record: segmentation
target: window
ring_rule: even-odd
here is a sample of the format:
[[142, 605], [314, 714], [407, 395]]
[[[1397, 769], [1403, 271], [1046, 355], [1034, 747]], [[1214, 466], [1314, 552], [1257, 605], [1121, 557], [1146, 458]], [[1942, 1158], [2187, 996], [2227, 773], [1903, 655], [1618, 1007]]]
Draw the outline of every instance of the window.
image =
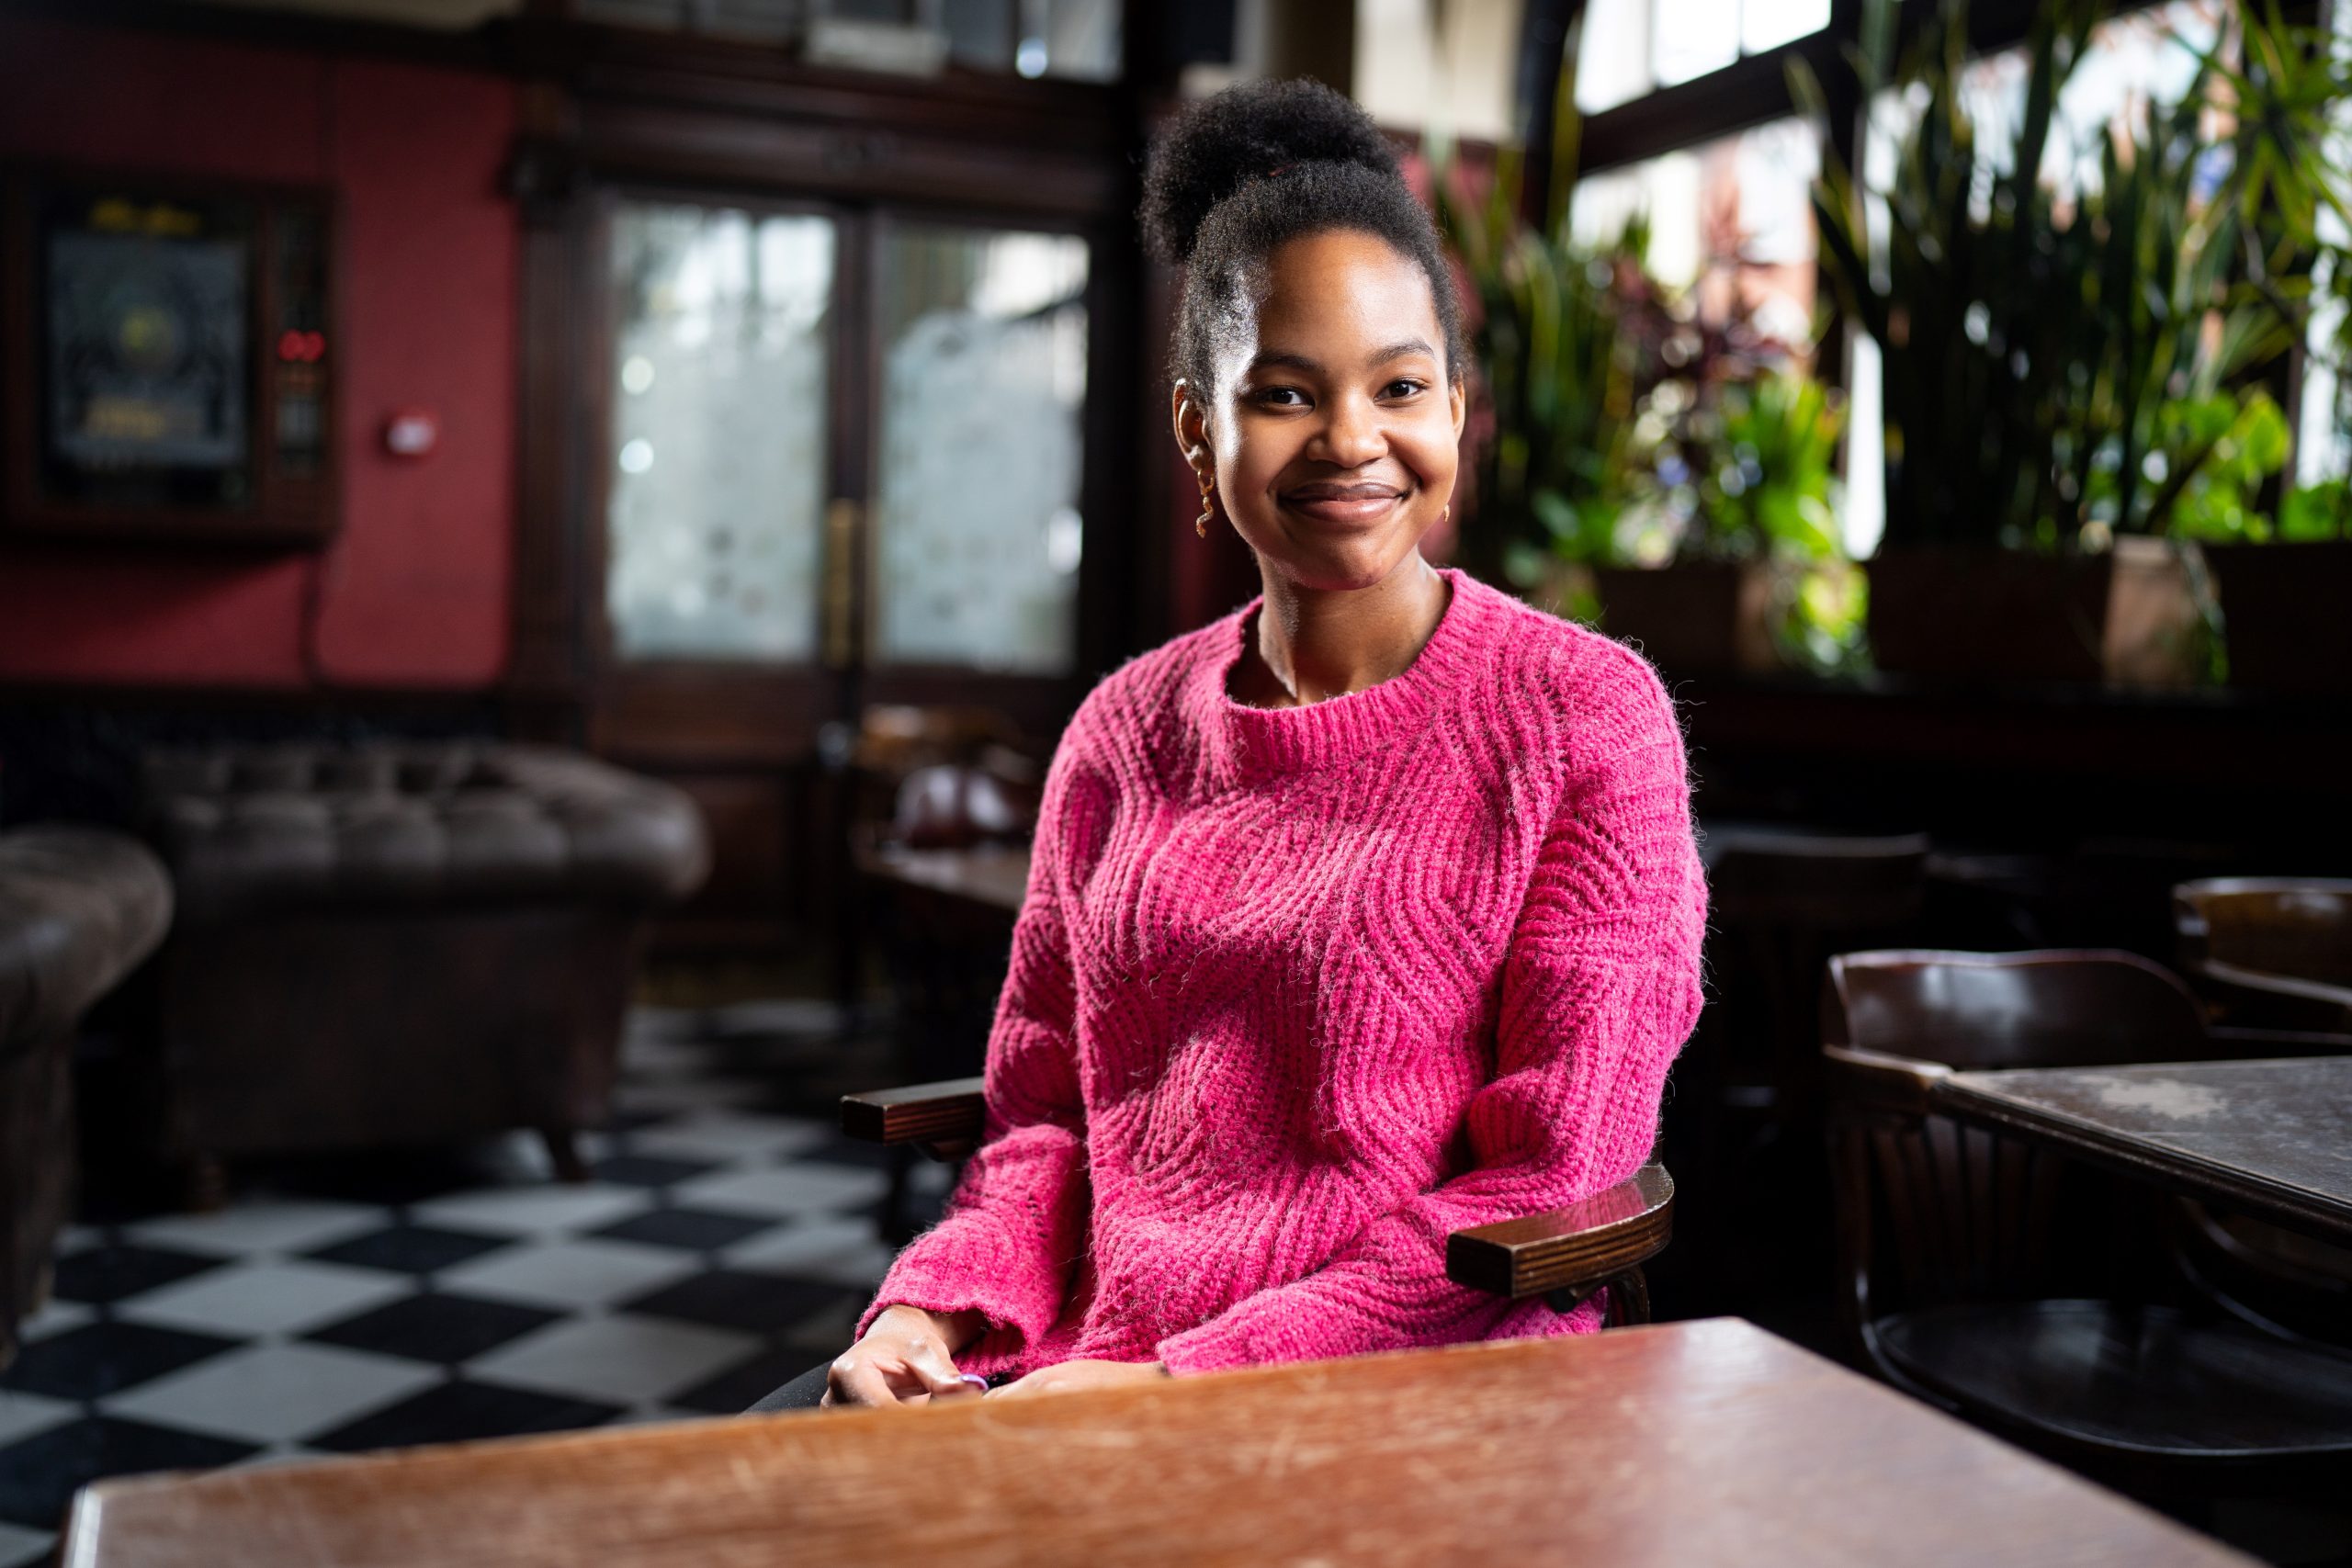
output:
[[1658, 88], [1678, 85], [1820, 32], [1830, 19], [1830, 0], [1592, 0], [1585, 11], [1575, 100], [1584, 113], [1594, 114], [1626, 104]]
[[1647, 268], [1662, 284], [1685, 294], [1702, 320], [1717, 325], [1743, 314], [1758, 333], [1803, 356], [1811, 350], [1815, 296], [1815, 240], [1809, 192], [1820, 163], [1814, 129], [1801, 120], [1787, 119], [1588, 177], [1577, 183], [1571, 202], [1571, 228], [1579, 241], [1598, 244], [1615, 239], [1631, 218], [1645, 217], [1649, 226]]
[[625, 660], [688, 659], [764, 663], [802, 662], [813, 657], [826, 482], [829, 334], [835, 248], [833, 221], [816, 216], [765, 216], [724, 208], [630, 202], [616, 210], [610, 248], [614, 311], [606, 603], [616, 649]]
[[[2193, 81], [2199, 51], [2211, 49], [2224, 18], [2224, 0], [2178, 0], [2103, 21], [2061, 94], [2041, 174], [2041, 181], [2062, 193], [2082, 192], [2098, 179], [2102, 142], [2118, 118], [2147, 103], [2177, 103]], [[1876, 344], [1858, 332], [1849, 334], [1847, 378], [1850, 392], [1844, 532], [1849, 553], [1861, 558], [1874, 550], [1885, 528], [1884, 459], [1880, 355]], [[2027, 87], [2028, 62], [2020, 49], [1990, 53], [1969, 69], [1964, 88], [1979, 134], [1980, 175], [1974, 196], [1980, 206], [1990, 199], [1993, 177], [2007, 173]], [[1895, 176], [1896, 150], [1918, 108], [1888, 94], [1873, 102], [1864, 152], [1865, 190], [1883, 190]], [[1887, 216], [1883, 202], [1871, 201], [1867, 212], [1874, 248], [1885, 244]]]
[[1117, 80], [1123, 64], [1122, 8], [1119, 0], [571, 0], [581, 20], [662, 31], [685, 32], [772, 45], [801, 45], [824, 28], [837, 23], [836, 38], [847, 34], [848, 53], [828, 52], [831, 63], [860, 63], [870, 58], [908, 62], [908, 69], [943, 64], [985, 72], [1104, 82]]
[[1086, 242], [1072, 236], [903, 223], [885, 231], [878, 277], [883, 381], [876, 481], [874, 596], [877, 663], [938, 664], [1028, 675], [1064, 676], [1074, 669], [1088, 332]]

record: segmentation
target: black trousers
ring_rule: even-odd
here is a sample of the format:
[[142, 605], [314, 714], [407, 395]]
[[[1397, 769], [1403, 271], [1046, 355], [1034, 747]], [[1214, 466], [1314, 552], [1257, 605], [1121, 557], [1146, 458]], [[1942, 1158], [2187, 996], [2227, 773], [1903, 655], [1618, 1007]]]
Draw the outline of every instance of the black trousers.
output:
[[749, 1407], [746, 1414], [763, 1414], [788, 1410], [818, 1407], [827, 1388], [830, 1361], [824, 1361], [775, 1390]]

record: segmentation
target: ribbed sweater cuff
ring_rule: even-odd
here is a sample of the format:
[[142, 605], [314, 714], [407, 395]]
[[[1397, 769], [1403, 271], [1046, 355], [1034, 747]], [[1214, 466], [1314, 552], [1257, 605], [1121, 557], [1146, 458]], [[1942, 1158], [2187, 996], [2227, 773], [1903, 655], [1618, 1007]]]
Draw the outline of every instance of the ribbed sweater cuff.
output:
[[880, 1313], [892, 1304], [906, 1304], [942, 1314], [978, 1309], [989, 1322], [989, 1332], [956, 1359], [967, 1370], [990, 1370], [966, 1365], [976, 1360], [1008, 1363], [1044, 1337], [1060, 1312], [1062, 1286], [1031, 1258], [1013, 1256], [1004, 1238], [980, 1224], [960, 1224], [953, 1217], [918, 1237], [900, 1253], [855, 1326], [854, 1338], [863, 1337]]
[[1285, 1342], [1288, 1337], [1261, 1337], [1260, 1328], [1236, 1309], [1204, 1324], [1159, 1341], [1154, 1353], [1176, 1378], [1238, 1368], [1316, 1359], [1329, 1352]]

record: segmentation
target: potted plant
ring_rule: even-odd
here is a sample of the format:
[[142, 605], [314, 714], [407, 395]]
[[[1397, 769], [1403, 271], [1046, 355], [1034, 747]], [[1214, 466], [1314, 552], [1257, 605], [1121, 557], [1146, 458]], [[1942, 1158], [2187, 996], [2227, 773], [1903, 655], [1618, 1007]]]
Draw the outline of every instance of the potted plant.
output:
[[[2352, 62], [2324, 34], [2283, 27], [2267, 8], [2249, 23], [2241, 64], [2220, 66], [2235, 114], [2230, 138], [2233, 197], [2250, 243], [2245, 271], [2271, 290], [2318, 362], [2334, 371], [2330, 423], [2340, 438], [2352, 429], [2352, 257], [2343, 242], [2349, 231], [2346, 136], [2330, 123], [2330, 113], [2352, 93]], [[2352, 482], [2337, 473], [2287, 491], [2273, 515], [2253, 508], [2199, 513], [2184, 531], [2201, 540], [2226, 627], [2228, 682], [2235, 687], [2301, 694], [2352, 694]], [[2311, 319], [2323, 309], [2334, 322], [2320, 343], [2312, 344]]]
[[[1481, 371], [1474, 427], [1474, 516], [1463, 528], [1456, 558], [1471, 570], [1634, 642], [1673, 674], [1830, 663], [1851, 657], [1860, 626], [1841, 608], [1852, 596], [1809, 576], [1815, 563], [1837, 563], [1832, 472], [1841, 411], [1833, 394], [1790, 368], [1786, 348], [1762, 339], [1743, 311], [1704, 321], [1644, 271], [1647, 228], [1638, 217], [1607, 244], [1579, 244], [1568, 229], [1565, 186], [1556, 185], [1542, 223], [1521, 218], [1523, 158], [1506, 147], [1482, 199], [1466, 198], [1461, 172], [1441, 147], [1431, 158], [1438, 214], [1475, 297], [1474, 340]], [[1574, 169], [1577, 124], [1565, 71], [1554, 168]]]
[[[2248, 259], [2259, 247], [2251, 193], [2276, 182], [2241, 151], [2217, 183], [2208, 127], [2213, 85], [2229, 68], [2211, 51], [2179, 105], [2145, 107], [2106, 139], [2084, 190], [2067, 196], [2040, 177], [2063, 90], [2105, 8], [2095, 0], [2058, 0], [2037, 10], [2028, 40], [2025, 98], [2003, 172], [1992, 177], [1964, 97], [1965, 7], [1948, 0], [1940, 22], [1916, 43], [1900, 73], [1866, 70], [1865, 86], [1910, 93], [1920, 112], [1898, 141], [1885, 243], [1872, 245], [1861, 194], [1849, 170], [1828, 159], [1815, 194], [1826, 273], [1846, 308], [1883, 355], [1888, 529], [1871, 569], [1871, 638], [1881, 667], [1912, 673], [2092, 681], [2123, 664], [2146, 678], [2170, 680], [2210, 658], [2212, 596], [2195, 602], [2199, 573], [2168, 545], [2114, 547], [2122, 538], [2168, 539], [2183, 502], [2224, 487], [2212, 470], [2263, 394], [2258, 378], [2293, 345], [2296, 318], [2278, 287]], [[2119, 566], [2135, 591], [2174, 592], [2181, 609], [2113, 611]], [[2143, 669], [2151, 648], [2173, 647], [2173, 670]], [[2249, 134], [2266, 156], [2282, 143], [2276, 126]], [[1796, 88], [1820, 109], [1819, 89], [1800, 71]], [[1881, 17], [1873, 34], [1882, 61], [1892, 24]]]
[[[1635, 372], [1614, 286], [1619, 269], [1635, 265], [1645, 237], [1635, 226], [1611, 247], [1580, 246], [1569, 234], [1565, 190], [1555, 190], [1549, 222], [1531, 223], [1521, 217], [1526, 161], [1519, 148], [1501, 147], [1482, 199], [1464, 195], [1465, 175], [1445, 143], [1432, 136], [1430, 164], [1436, 214], [1469, 287], [1478, 371], [1472, 419], [1471, 511], [1459, 533], [1455, 558], [1476, 575], [1524, 593], [1556, 594], [1561, 560], [1589, 559], [1607, 553], [1623, 502], [1623, 474], [1634, 409]], [[1555, 167], [1574, 168], [1575, 129], [1571, 110], [1555, 149]]]

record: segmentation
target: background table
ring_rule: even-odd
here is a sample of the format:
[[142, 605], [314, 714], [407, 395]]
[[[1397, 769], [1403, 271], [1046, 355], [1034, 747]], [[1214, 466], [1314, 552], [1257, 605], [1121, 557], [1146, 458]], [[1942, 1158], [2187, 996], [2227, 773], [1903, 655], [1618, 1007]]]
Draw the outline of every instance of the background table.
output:
[[973, 905], [1001, 917], [1017, 916], [1024, 899], [1031, 856], [1028, 847], [988, 845], [967, 849], [911, 849], [890, 844], [859, 855], [858, 869], [873, 875], [936, 896]]
[[1510, 1341], [1277, 1367], [1035, 1398], [881, 1411], [820, 1411], [453, 1447], [364, 1459], [102, 1483], [81, 1496], [62, 1561], [78, 1568], [393, 1568], [430, 1562], [447, 1568], [770, 1568], [778, 1563], [1209, 1565], [1508, 1563], [1645, 1564], [2224, 1564], [2246, 1561], [2125, 1501], [1738, 1320], [1714, 1319], [1568, 1339]]
[[2352, 1056], [1953, 1073], [1939, 1082], [1929, 1097], [1932, 1110], [2041, 1142], [2201, 1199], [2211, 1200], [2323, 1238], [2352, 1244]]

